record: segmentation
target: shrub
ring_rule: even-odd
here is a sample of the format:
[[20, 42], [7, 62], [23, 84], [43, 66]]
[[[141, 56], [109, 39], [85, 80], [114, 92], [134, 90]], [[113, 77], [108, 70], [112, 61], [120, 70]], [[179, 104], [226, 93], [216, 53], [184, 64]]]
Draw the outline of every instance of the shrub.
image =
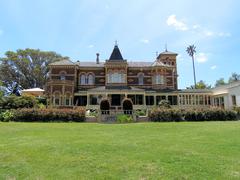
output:
[[151, 121], [158, 122], [167, 122], [174, 121], [178, 122], [179, 121], [183, 121], [183, 119], [182, 114], [180, 110], [171, 109], [167, 109], [157, 108], [158, 109], [154, 109], [149, 113], [149, 117]]
[[120, 123], [129, 123], [133, 122], [133, 120], [132, 116], [127, 115], [123, 114], [119, 115], [117, 115], [117, 122]]
[[12, 120], [14, 116], [14, 113], [10, 110], [6, 110], [8, 111], [2, 112], [0, 116], [1, 116], [0, 119], [0, 120], [4, 122], [8, 122]]
[[146, 114], [146, 110], [142, 109], [139, 109], [135, 111], [135, 114], [138, 116], [145, 116]]
[[36, 101], [35, 97], [31, 96], [18, 96], [12, 95], [10, 96], [5, 96], [1, 98], [0, 104], [0, 108], [3, 109], [10, 109], [27, 108], [31, 108], [37, 105], [37, 101]]
[[170, 103], [168, 100], [161, 100], [159, 103], [159, 107], [166, 108], [170, 109], [171, 108]]
[[237, 113], [233, 111], [218, 109], [198, 110], [193, 110], [195, 109], [189, 110], [167, 109], [157, 108], [157, 109], [152, 110], [150, 114], [149, 115], [150, 120], [153, 121], [157, 122], [182, 121], [217, 121], [236, 120], [237, 118]]
[[81, 122], [85, 121], [85, 110], [81, 109], [83, 110], [63, 109], [41, 109], [27, 108], [25, 109], [12, 110], [12, 111], [14, 115], [12, 119], [12, 121], [21, 122], [43, 122], [56, 121], [67, 122], [72, 121], [77, 122]]

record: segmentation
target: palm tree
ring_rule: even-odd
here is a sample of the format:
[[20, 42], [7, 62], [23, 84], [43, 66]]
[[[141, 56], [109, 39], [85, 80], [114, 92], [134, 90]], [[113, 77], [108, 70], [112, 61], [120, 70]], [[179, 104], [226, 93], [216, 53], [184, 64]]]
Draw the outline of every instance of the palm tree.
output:
[[193, 67], [194, 79], [194, 83], [196, 89], [196, 79], [195, 68], [194, 59], [194, 55], [196, 52], [196, 47], [194, 45], [190, 45], [186, 48], [188, 49], [186, 50], [190, 57], [192, 57]]

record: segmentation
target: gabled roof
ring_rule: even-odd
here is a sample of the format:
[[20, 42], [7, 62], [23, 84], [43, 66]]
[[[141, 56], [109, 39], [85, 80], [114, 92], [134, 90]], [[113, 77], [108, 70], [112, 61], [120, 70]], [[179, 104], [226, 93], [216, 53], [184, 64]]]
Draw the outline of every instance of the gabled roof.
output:
[[123, 58], [119, 49], [117, 45], [115, 45], [111, 55], [109, 59], [110, 60], [123, 60]]
[[165, 64], [160, 61], [156, 60], [154, 63], [153, 62], [151, 66], [160, 66], [169, 67], [173, 67], [167, 64]]
[[172, 52], [165, 50], [167, 51], [165, 51], [159, 54], [162, 55], [177, 55], [177, 53]]
[[57, 61], [49, 64], [50, 66], [59, 65], [77, 65], [71, 61], [67, 59], [65, 59], [63, 60]]

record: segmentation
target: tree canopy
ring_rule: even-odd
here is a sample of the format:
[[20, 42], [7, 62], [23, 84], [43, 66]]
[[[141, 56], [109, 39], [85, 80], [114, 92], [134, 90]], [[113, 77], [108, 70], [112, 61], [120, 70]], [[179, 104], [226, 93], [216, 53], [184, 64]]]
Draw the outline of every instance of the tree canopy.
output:
[[67, 57], [63, 57], [55, 52], [49, 51], [42, 51], [38, 49], [20, 49], [15, 52], [11, 51], [7, 51], [4, 58], [0, 58], [0, 81], [2, 81], [2, 85], [5, 86], [10, 93], [18, 95], [20, 89], [34, 88], [37, 87], [43, 88], [46, 82], [48, 75], [49, 69], [48, 65], [53, 62], [68, 58]]
[[189, 87], [186, 88], [188, 89], [210, 89], [211, 87], [212, 86], [207, 84], [202, 80], [200, 80], [200, 81], [196, 83], [196, 87], [193, 85]]
[[234, 72], [234, 74], [233, 72], [229, 79], [229, 83], [231, 83], [235, 81], [239, 81], [240, 79], [240, 74], [238, 74]]
[[224, 79], [225, 78], [221, 78], [217, 80], [216, 79], [215, 87], [216, 87], [227, 84]]

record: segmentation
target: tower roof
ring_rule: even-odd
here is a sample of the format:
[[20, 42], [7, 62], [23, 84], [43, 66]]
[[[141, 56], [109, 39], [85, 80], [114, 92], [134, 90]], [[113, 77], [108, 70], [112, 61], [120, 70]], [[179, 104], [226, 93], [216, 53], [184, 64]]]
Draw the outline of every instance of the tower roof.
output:
[[123, 60], [123, 58], [119, 48], [118, 49], [118, 45], [115, 45], [111, 55], [109, 59], [110, 60]]

